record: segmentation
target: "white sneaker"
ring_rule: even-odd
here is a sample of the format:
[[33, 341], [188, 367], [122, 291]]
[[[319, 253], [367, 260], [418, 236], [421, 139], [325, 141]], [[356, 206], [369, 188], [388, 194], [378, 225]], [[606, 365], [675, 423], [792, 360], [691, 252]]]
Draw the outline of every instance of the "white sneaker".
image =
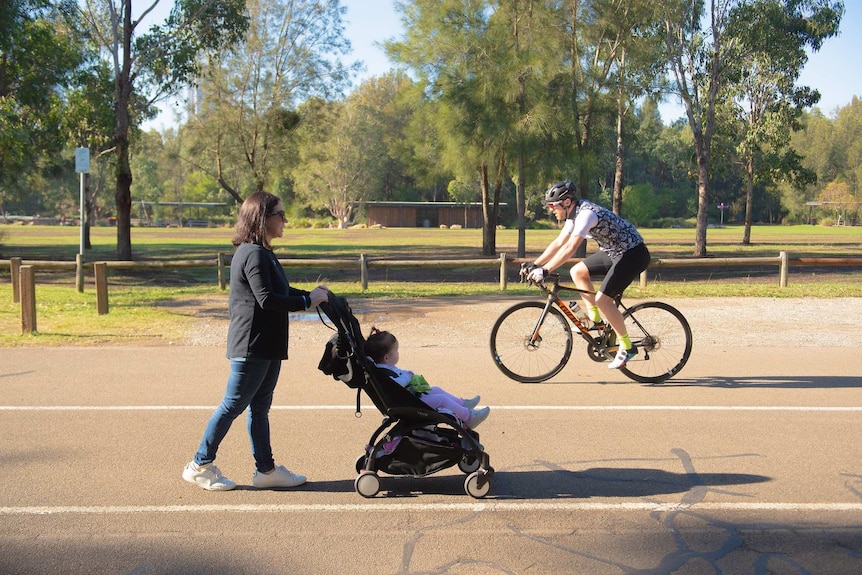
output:
[[256, 470], [253, 475], [253, 486], [256, 488], [284, 488], [295, 487], [303, 484], [307, 481], [305, 476], [293, 473], [281, 465], [275, 467], [273, 471], [269, 473], [263, 473]]
[[200, 467], [193, 462], [189, 462], [184, 469], [182, 476], [184, 480], [197, 485], [207, 490], [220, 491], [232, 490], [236, 487], [236, 483], [223, 476], [217, 466], [210, 464]]
[[609, 369], [617, 369], [625, 365], [627, 361], [633, 357], [638, 354], [637, 348], [633, 346], [631, 349], [627, 350], [621, 347], [620, 346], [615, 357], [613, 361], [608, 366]]
[[486, 406], [484, 408], [477, 410], [471, 410], [471, 415], [470, 419], [466, 423], [470, 429], [474, 429], [485, 420], [488, 416], [490, 412], [490, 408]]
[[476, 395], [475, 397], [468, 399], [463, 399], [463, 406], [469, 409], [474, 409], [478, 405], [480, 400], [480, 396]]

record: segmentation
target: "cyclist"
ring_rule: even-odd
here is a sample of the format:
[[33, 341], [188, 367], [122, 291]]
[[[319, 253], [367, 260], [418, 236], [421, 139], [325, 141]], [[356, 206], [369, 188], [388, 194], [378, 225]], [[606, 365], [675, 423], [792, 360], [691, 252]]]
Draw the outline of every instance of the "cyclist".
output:
[[590, 320], [601, 326], [603, 316], [618, 336], [619, 346], [617, 354], [608, 367], [617, 370], [638, 353], [628, 336], [623, 317], [614, 301], [650, 263], [650, 254], [635, 226], [610, 210], [589, 201], [578, 198], [575, 185], [569, 180], [554, 183], [545, 194], [545, 201], [559, 222], [566, 220], [559, 235], [532, 264], [523, 264], [523, 273], [528, 274], [532, 281], [539, 282], [550, 272], [558, 268], [571, 258], [585, 238], [593, 238], [601, 250], [578, 262], [571, 270], [571, 276], [576, 288], [592, 291], [591, 275], [605, 274], [600, 288], [594, 295], [583, 293], [582, 298]]

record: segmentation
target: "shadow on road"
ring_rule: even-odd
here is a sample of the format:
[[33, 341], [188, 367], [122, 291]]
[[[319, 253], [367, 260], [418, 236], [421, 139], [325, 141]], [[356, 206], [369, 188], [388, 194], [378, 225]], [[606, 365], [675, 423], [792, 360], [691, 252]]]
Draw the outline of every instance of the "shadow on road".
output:
[[734, 389], [738, 388], [781, 389], [815, 389], [838, 388], [862, 388], [862, 377], [840, 376], [810, 376], [798, 377], [775, 376], [771, 377], [755, 377], [749, 378], [727, 377], [713, 377], [690, 379], [674, 379], [659, 385], [663, 387], [706, 387]]
[[[490, 498], [495, 499], [537, 500], [548, 499], [585, 499], [597, 497], [612, 498], [646, 497], [687, 492], [696, 487], [717, 488], [770, 481], [769, 477], [757, 475], [732, 473], [676, 473], [658, 469], [644, 468], [593, 468], [580, 471], [559, 470], [499, 471], [493, 477]], [[454, 474], [438, 475], [422, 478], [390, 476], [383, 474], [381, 478], [381, 491], [378, 497], [401, 498], [425, 495], [465, 495], [464, 484], [465, 476]], [[322, 492], [350, 492], [354, 490], [353, 480], [310, 482], [303, 490]]]

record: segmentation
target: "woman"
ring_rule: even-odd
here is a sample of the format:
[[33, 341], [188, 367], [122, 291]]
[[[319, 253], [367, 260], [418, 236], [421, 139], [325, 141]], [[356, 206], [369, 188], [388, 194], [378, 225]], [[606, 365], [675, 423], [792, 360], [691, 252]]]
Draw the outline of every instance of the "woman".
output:
[[305, 483], [306, 477], [291, 472], [282, 465], [275, 466], [270, 440], [269, 413], [282, 362], [288, 357], [289, 313], [313, 308], [329, 297], [325, 286], [319, 286], [310, 292], [291, 287], [271, 247], [272, 240], [283, 236], [285, 217], [284, 206], [279, 198], [266, 192], [256, 192], [249, 196], [240, 208], [233, 245], [236, 249], [231, 263], [229, 306], [230, 321], [227, 342], [227, 353], [231, 370], [223, 400], [211, 416], [194, 459], [184, 469], [183, 478], [208, 490], [232, 490], [237, 484], [226, 478], [213, 463], [219, 446], [234, 420], [248, 408], [248, 427], [256, 469], [253, 475], [253, 486], [257, 488], [294, 487]]

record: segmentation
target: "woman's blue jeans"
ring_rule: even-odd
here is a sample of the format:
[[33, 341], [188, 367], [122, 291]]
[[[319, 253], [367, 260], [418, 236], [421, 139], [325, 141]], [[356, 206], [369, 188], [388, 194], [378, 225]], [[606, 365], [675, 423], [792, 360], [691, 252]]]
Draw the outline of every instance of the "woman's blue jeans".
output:
[[248, 431], [257, 470], [261, 472], [271, 471], [275, 466], [271, 446], [269, 420], [268, 416], [281, 367], [281, 360], [267, 360], [248, 358], [230, 359], [231, 370], [223, 400], [213, 413], [208, 423], [202, 440], [194, 459], [195, 463], [199, 465], [209, 464], [215, 460], [218, 448], [236, 418], [248, 408]]

